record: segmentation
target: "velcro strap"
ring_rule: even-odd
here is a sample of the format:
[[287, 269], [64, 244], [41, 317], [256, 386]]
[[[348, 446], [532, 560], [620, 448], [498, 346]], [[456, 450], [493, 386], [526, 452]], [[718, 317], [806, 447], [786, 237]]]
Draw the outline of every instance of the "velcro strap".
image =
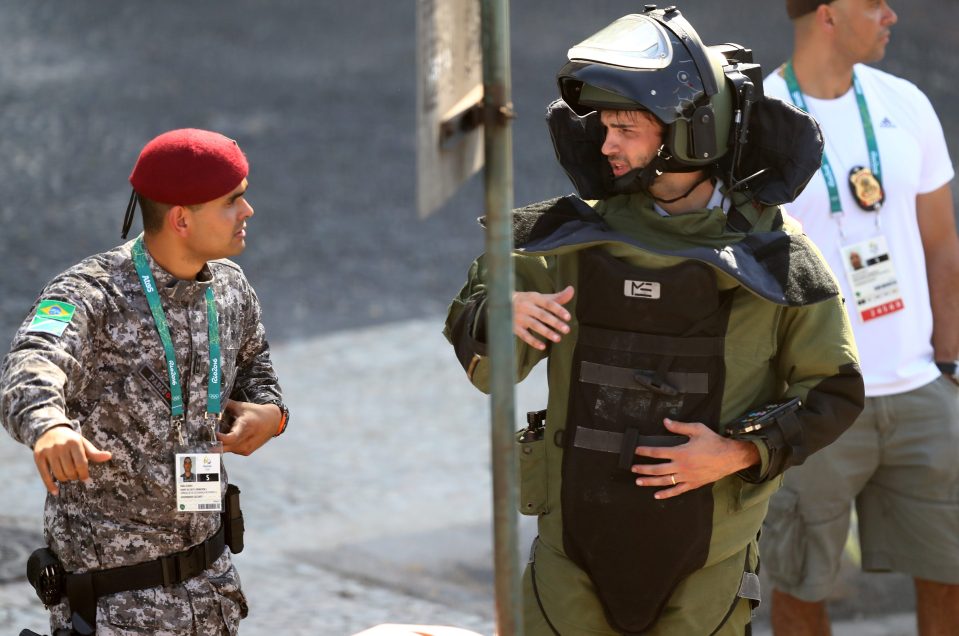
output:
[[578, 336], [578, 344], [599, 347], [616, 351], [620, 351], [689, 357], [709, 357], [725, 355], [725, 342], [723, 337], [678, 337], [612, 330], [583, 325]]
[[575, 447], [602, 452], [620, 453], [623, 441], [623, 434], [615, 432], [601, 430], [578, 426], [575, 432], [575, 436], [573, 444]]
[[680, 445], [688, 441], [688, 437], [677, 435], [634, 435], [625, 440], [622, 433], [590, 428], [578, 425], [575, 430], [575, 435], [572, 446], [589, 450], [619, 454], [624, 446], [624, 442], [629, 442], [628, 449], [632, 453], [637, 446], [658, 447], [668, 447]]
[[808, 456], [804, 442], [804, 433], [798, 417], [795, 412], [790, 412], [779, 416], [776, 420], [778, 425], [782, 433], [785, 443], [791, 449], [793, 461], [796, 465], [802, 463]]
[[[583, 361], [580, 368], [580, 382], [622, 388], [639, 390], [648, 388], [647, 383], [642, 381], [643, 378], [653, 378], [656, 374], [656, 370], [634, 369], [594, 363]], [[709, 390], [709, 378], [708, 373], [689, 372], [667, 372], [665, 376], [666, 383], [680, 393], [693, 394], [707, 394]]]

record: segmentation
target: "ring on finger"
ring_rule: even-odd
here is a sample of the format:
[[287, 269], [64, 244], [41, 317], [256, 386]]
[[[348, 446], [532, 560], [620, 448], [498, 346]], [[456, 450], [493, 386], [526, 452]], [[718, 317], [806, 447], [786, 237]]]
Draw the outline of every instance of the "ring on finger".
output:
[[677, 483], [676, 477], [675, 474], [671, 474], [670, 477], [673, 486], [674, 484], [674, 487]]

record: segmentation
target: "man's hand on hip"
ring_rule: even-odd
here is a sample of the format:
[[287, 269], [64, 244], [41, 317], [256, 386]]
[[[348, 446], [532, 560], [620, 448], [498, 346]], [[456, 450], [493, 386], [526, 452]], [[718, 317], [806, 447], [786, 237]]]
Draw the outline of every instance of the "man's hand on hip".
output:
[[37, 439], [33, 449], [36, 466], [45, 486], [50, 494], [56, 496], [60, 493], [56, 482], [64, 483], [68, 481], [79, 480], [86, 482], [90, 479], [88, 469], [89, 462], [100, 463], [110, 460], [113, 455], [107, 451], [101, 451], [79, 433], [75, 431], [68, 425], [64, 424], [47, 430]]
[[513, 333], [523, 341], [538, 350], [545, 350], [546, 344], [534, 335], [534, 332], [553, 342], [559, 342], [563, 336], [569, 332], [568, 323], [571, 319], [571, 315], [563, 306], [573, 298], [574, 290], [571, 285], [561, 291], [550, 295], [537, 292], [515, 292], [512, 299], [513, 311]]

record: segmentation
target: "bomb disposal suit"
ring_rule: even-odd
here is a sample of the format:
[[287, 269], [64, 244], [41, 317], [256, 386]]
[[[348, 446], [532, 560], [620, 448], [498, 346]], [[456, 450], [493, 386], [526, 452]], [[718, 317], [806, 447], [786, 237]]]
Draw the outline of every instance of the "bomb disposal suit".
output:
[[[547, 119], [559, 160], [580, 193], [516, 209], [514, 216], [516, 290], [553, 294], [571, 285], [569, 332], [542, 351], [519, 340], [516, 363], [521, 380], [542, 358], [548, 358], [549, 397], [543, 429], [533, 425], [517, 434], [522, 513], [538, 516], [539, 531], [524, 578], [526, 634], [744, 634], [759, 596], [757, 534], [783, 471], [837, 438], [862, 410], [863, 388], [854, 343], [834, 278], [816, 249], [778, 207], [795, 196], [819, 167], [822, 140], [815, 122], [784, 102], [761, 97], [761, 75], [748, 50], [734, 45], [706, 48], [678, 11], [649, 9], [644, 14], [626, 16], [570, 50], [569, 62], [558, 75], [562, 98], [549, 107]], [[658, 461], [635, 454], [636, 447], [680, 446], [689, 440], [666, 429], [663, 418], [702, 423], [720, 435], [745, 412], [796, 397], [802, 405], [751, 431], [729, 434], [754, 444], [761, 460], [750, 468], [671, 498], [655, 499], [656, 488], [637, 486], [633, 464]], [[480, 256], [450, 308], [445, 333], [474, 386], [487, 392], [490, 372], [486, 355], [486, 268]], [[597, 110], [648, 110], [664, 125], [663, 145], [649, 165], [615, 178], [601, 151], [605, 134]], [[699, 171], [717, 185], [708, 206], [673, 216], [664, 213], [648, 190], [661, 173]]]

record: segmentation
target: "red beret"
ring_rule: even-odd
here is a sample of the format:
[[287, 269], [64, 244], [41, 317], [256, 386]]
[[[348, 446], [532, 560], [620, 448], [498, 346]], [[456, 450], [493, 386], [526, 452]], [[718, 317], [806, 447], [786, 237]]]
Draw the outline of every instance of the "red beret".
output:
[[195, 205], [214, 200], [227, 194], [237, 187], [248, 174], [248, 161], [235, 141], [215, 132], [188, 128], [166, 132], [151, 140], [142, 150], [130, 176], [129, 180], [137, 194], [157, 202], [175, 205]]

